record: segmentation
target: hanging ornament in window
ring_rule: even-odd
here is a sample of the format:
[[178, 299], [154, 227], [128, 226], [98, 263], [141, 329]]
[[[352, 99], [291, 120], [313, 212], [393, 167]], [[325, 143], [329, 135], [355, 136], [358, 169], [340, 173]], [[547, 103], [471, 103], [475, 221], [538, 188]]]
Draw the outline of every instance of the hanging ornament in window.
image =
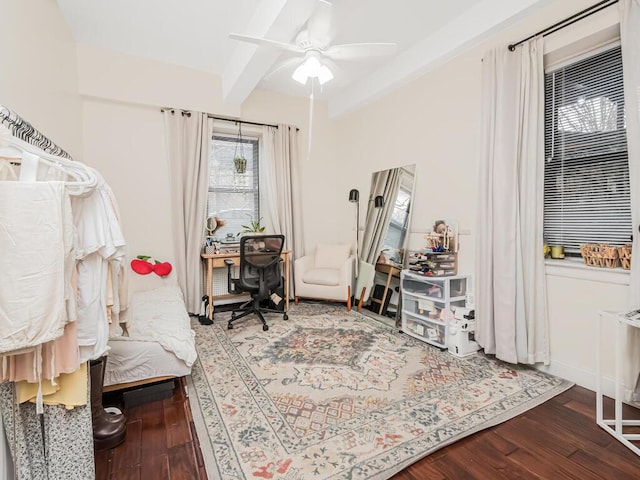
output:
[[238, 122], [238, 135], [236, 141], [234, 156], [233, 161], [234, 161], [235, 171], [240, 174], [245, 174], [247, 165], [247, 160], [244, 154], [244, 142], [242, 141], [241, 122]]

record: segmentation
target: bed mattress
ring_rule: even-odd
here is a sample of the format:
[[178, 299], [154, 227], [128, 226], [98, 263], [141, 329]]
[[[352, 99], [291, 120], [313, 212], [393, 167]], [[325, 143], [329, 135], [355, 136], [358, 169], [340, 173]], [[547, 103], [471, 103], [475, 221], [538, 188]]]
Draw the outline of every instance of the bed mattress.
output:
[[190, 319], [185, 307], [181, 291], [176, 285], [143, 292], [137, 292], [132, 296], [127, 314], [127, 327], [128, 335], [123, 334], [119, 327], [111, 330], [104, 386], [148, 380], [158, 377], [188, 375], [197, 356], [195, 348], [195, 333], [191, 328]]
[[158, 343], [145, 341], [122, 341], [112, 340], [108, 343], [111, 348], [107, 358], [107, 365], [104, 382], [104, 386], [108, 386], [166, 376], [181, 376], [190, 375], [191, 367], [173, 353], [166, 350]]

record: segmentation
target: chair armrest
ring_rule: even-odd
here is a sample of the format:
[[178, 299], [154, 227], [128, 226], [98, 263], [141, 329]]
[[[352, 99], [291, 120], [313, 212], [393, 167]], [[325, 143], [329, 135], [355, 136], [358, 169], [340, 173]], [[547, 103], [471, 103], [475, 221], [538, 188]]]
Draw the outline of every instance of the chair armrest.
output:
[[340, 270], [340, 277], [345, 281], [347, 285], [353, 285], [354, 275], [354, 268], [355, 256], [351, 255], [343, 264]]
[[304, 273], [312, 268], [314, 264], [315, 257], [311, 255], [307, 255], [299, 258], [294, 261], [294, 272], [295, 276], [301, 279]]

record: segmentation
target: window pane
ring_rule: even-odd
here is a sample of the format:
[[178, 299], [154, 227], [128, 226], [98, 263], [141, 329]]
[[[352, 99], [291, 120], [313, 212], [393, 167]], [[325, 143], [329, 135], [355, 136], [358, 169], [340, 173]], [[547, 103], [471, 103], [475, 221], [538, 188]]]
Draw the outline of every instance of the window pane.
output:
[[[257, 138], [243, 137], [240, 145], [235, 137], [214, 135], [213, 139], [207, 208], [207, 216], [216, 215], [228, 223], [215, 233], [220, 239], [228, 233], [235, 235], [242, 231], [242, 225], [247, 225], [253, 220], [259, 219], [258, 162], [259, 154]], [[243, 174], [237, 171], [233, 160], [237, 155], [246, 158], [246, 170]]]
[[630, 241], [631, 229], [630, 192], [622, 78], [622, 64], [620, 48], [616, 47], [545, 75], [545, 149], [544, 238], [549, 245], [564, 245], [567, 253], [579, 254], [581, 243], [602, 243], [621, 244]]
[[406, 229], [410, 205], [411, 193], [407, 190], [401, 187], [398, 191], [397, 197], [392, 214], [386, 236], [383, 244], [383, 248], [398, 249], [402, 247], [406, 233]]

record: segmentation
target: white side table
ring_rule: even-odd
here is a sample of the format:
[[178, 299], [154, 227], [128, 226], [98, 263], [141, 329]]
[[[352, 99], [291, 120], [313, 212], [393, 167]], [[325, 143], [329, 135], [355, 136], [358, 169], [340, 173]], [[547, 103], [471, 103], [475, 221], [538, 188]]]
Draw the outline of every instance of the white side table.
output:
[[[598, 330], [598, 340], [596, 348], [597, 375], [596, 386], [596, 418], [597, 424], [636, 454], [640, 456], [640, 449], [630, 441], [640, 441], [640, 434], [631, 434], [622, 432], [625, 426], [640, 426], [640, 420], [623, 420], [622, 408], [623, 385], [622, 376], [622, 349], [625, 338], [625, 325], [640, 328], [640, 309], [626, 312], [614, 312], [604, 311], [599, 313]], [[603, 336], [605, 321], [615, 322], [615, 359], [614, 368], [615, 372], [614, 409], [614, 419], [603, 419], [603, 400], [601, 362], [601, 340]]]

